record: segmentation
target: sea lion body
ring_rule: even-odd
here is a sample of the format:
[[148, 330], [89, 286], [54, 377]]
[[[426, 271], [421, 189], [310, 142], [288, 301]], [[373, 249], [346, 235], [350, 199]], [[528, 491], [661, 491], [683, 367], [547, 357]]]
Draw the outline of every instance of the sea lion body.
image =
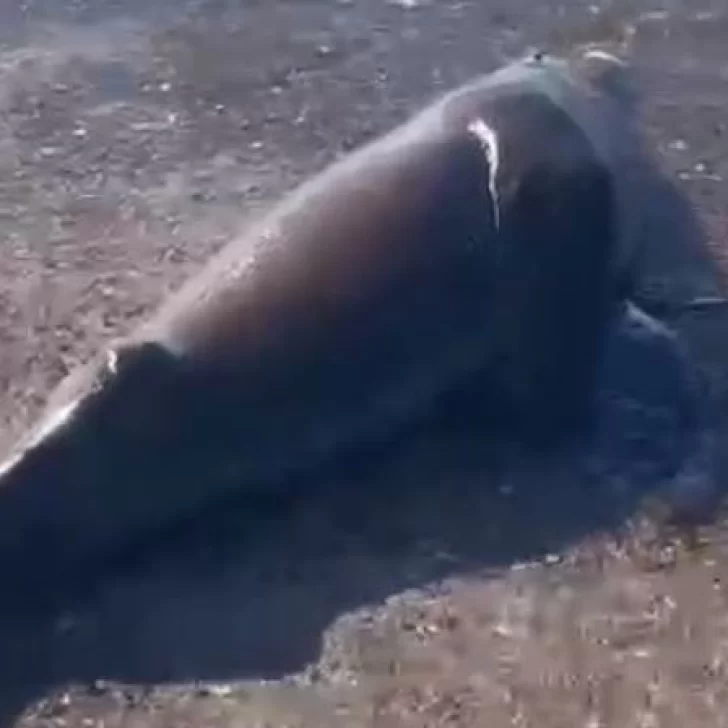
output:
[[642, 133], [637, 114], [640, 98], [631, 67], [611, 54], [595, 49], [577, 51], [567, 58], [540, 54], [500, 68], [491, 75], [490, 83], [493, 94], [504, 94], [527, 85], [538, 88], [549, 100], [567, 113], [586, 134], [596, 154], [615, 180], [616, 228], [617, 243], [611, 267], [614, 278], [618, 281], [623, 298], [636, 293], [637, 279], [642, 272], [640, 266], [646, 231], [646, 222], [641, 204], [647, 187], [652, 187], [661, 174], [653, 165]]
[[565, 82], [556, 103], [543, 78], [566, 72], [536, 59], [522, 62], [522, 68], [485, 76], [441, 98], [405, 124], [335, 164], [296, 191], [231, 244], [130, 337], [69, 376], [51, 398], [40, 426], [0, 470], [0, 572], [34, 573], [43, 568], [61, 578], [229, 494], [276, 488], [340, 452], [390, 437], [449, 390], [474, 375], [488, 382], [483, 405], [537, 431], [558, 433], [586, 417], [603, 335], [631, 251], [621, 250], [608, 141], [596, 148], [593, 135], [621, 133], [617, 125], [594, 132], [570, 107], [619, 103], [595, 84]]

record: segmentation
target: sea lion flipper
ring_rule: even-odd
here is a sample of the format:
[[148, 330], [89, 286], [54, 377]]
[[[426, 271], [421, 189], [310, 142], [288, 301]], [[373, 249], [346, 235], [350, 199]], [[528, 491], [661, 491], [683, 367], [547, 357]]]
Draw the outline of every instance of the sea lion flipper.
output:
[[715, 479], [715, 409], [706, 378], [678, 333], [631, 302], [626, 302], [617, 311], [610, 325], [599, 370], [596, 392], [597, 414], [587, 455], [589, 465], [595, 475], [615, 475], [632, 488], [664, 484], [663, 493], [676, 516], [696, 514], [711, 504], [717, 491]]

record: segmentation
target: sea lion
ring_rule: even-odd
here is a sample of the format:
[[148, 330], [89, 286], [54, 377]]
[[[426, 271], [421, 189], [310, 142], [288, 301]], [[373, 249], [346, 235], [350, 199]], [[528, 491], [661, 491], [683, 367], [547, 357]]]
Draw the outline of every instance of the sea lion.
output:
[[532, 57], [445, 94], [401, 126], [356, 151], [301, 186], [219, 254], [124, 342], [112, 345], [58, 386], [38, 427], [0, 468], [0, 576], [4, 584], [31, 582], [48, 593], [47, 577], [60, 584], [144, 535], [229, 494], [279, 488], [338, 453], [390, 437], [457, 384], [478, 373], [488, 383], [481, 405], [537, 433], [563, 433], [587, 417], [601, 342], [633, 254], [616, 210], [614, 149], [631, 113], [613, 78], [621, 73], [619, 63], [597, 55], [574, 66], [540, 56]]

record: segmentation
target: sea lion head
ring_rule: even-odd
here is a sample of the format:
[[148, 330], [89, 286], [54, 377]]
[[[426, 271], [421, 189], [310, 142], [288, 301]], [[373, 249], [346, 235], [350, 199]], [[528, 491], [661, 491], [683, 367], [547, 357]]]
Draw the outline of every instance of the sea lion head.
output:
[[634, 112], [639, 104], [640, 96], [635, 68], [628, 61], [610, 50], [597, 45], [578, 46], [565, 56], [553, 55], [543, 50], [536, 50], [523, 57], [516, 65], [524, 66], [539, 75], [548, 89], [561, 84], [567, 79], [577, 83], [582, 90], [594, 93], [617, 103], [623, 111]]

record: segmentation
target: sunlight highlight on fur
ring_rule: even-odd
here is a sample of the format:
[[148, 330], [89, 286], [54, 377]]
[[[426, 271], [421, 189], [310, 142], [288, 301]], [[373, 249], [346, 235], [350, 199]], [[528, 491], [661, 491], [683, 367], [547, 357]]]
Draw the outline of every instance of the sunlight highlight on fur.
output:
[[477, 137], [485, 151], [489, 166], [489, 176], [488, 185], [490, 194], [492, 199], [494, 220], [496, 229], [500, 229], [500, 212], [499, 199], [497, 187], [497, 176], [500, 162], [497, 136], [494, 130], [484, 122], [482, 118], [477, 118], [468, 124], [468, 131]]

